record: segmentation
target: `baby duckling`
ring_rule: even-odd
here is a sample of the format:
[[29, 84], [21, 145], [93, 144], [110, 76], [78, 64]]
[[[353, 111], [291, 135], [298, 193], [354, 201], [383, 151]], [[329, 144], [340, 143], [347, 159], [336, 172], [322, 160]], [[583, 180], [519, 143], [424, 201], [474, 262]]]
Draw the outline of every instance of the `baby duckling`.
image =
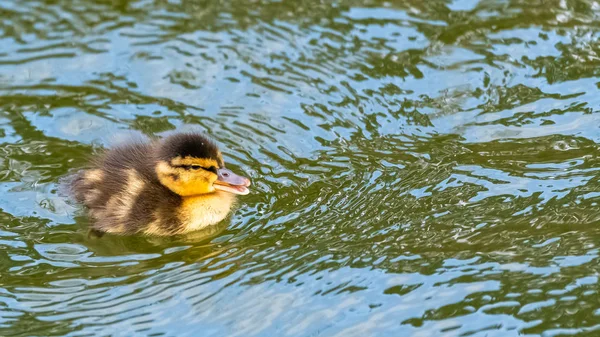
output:
[[225, 168], [222, 156], [216, 145], [204, 136], [194, 133], [184, 133], [170, 136], [164, 139], [146, 143], [141, 142], [120, 146], [108, 151], [100, 158], [92, 163], [92, 167], [77, 174], [71, 184], [71, 190], [76, 200], [88, 207], [94, 231], [122, 234], [174, 235], [201, 229], [220, 222], [228, 215], [237, 195], [245, 195], [249, 193], [250, 179], [234, 174], [231, 170]]

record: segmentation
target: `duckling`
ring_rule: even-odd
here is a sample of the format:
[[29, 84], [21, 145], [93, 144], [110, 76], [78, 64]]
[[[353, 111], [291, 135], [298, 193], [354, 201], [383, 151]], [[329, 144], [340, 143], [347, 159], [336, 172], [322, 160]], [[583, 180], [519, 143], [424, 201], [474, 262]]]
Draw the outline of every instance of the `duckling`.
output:
[[225, 167], [222, 155], [217, 146], [205, 136], [195, 133], [179, 133], [162, 139], [149, 142], [138, 142], [122, 145], [107, 151], [98, 159], [93, 161], [90, 168], [79, 172], [71, 182], [70, 189], [75, 200], [87, 206], [92, 222], [92, 230], [97, 233], [165, 235], [175, 235], [202, 229], [220, 222], [229, 214], [237, 195], [245, 195], [249, 193], [250, 180], [236, 174]]

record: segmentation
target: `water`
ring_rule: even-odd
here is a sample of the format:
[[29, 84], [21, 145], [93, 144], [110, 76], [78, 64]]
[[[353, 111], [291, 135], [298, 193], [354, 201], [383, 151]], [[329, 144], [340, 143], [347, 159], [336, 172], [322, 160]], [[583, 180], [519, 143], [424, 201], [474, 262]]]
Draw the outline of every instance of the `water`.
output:
[[[598, 178], [600, 33], [600, 3], [590, 0], [524, 1], [463, 0], [451, 1], [242, 1], [2, 0], [0, 6], [0, 334], [4, 336], [441, 336], [597, 336], [600, 332], [600, 304], [598, 288], [600, 182]], [[58, 194], [59, 178], [84, 165], [89, 154], [126, 136], [159, 134], [189, 128], [207, 131], [220, 145], [231, 168], [253, 179], [253, 188], [229, 220], [211, 230], [173, 238], [116, 237], [88, 238], [86, 213]]]

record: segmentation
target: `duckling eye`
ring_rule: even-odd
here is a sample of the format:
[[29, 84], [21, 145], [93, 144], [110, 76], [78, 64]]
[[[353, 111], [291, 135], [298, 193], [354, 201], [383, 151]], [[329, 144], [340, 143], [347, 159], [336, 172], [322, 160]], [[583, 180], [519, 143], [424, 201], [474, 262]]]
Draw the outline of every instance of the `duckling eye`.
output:
[[181, 165], [177, 166], [174, 166], [180, 168], [187, 170], [201, 170], [199, 169], [205, 170], [211, 172], [215, 174], [219, 174], [217, 172], [217, 168], [214, 166], [212, 166], [208, 168], [206, 168], [200, 165]]

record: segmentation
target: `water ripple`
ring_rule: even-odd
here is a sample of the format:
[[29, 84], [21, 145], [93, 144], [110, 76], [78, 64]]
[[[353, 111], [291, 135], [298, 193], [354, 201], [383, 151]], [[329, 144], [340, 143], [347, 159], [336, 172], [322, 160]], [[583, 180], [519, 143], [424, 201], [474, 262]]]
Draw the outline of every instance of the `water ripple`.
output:
[[[495, 2], [473, 0], [380, 2], [226, 2], [203, 4], [196, 1], [8, 1], [0, 2], [0, 192], [0, 299], [0, 334], [10, 336], [154, 335], [195, 336], [200, 328], [205, 336], [367, 336], [551, 336], [594, 333], [598, 328], [597, 284], [599, 183], [597, 177], [598, 5], [591, 1]], [[229, 165], [253, 178], [253, 193], [243, 199], [229, 221], [208, 231], [175, 238], [88, 237], [85, 213], [58, 194], [60, 178], [83, 165], [99, 148], [125, 138], [167, 133], [190, 128], [209, 132], [222, 147]]]

